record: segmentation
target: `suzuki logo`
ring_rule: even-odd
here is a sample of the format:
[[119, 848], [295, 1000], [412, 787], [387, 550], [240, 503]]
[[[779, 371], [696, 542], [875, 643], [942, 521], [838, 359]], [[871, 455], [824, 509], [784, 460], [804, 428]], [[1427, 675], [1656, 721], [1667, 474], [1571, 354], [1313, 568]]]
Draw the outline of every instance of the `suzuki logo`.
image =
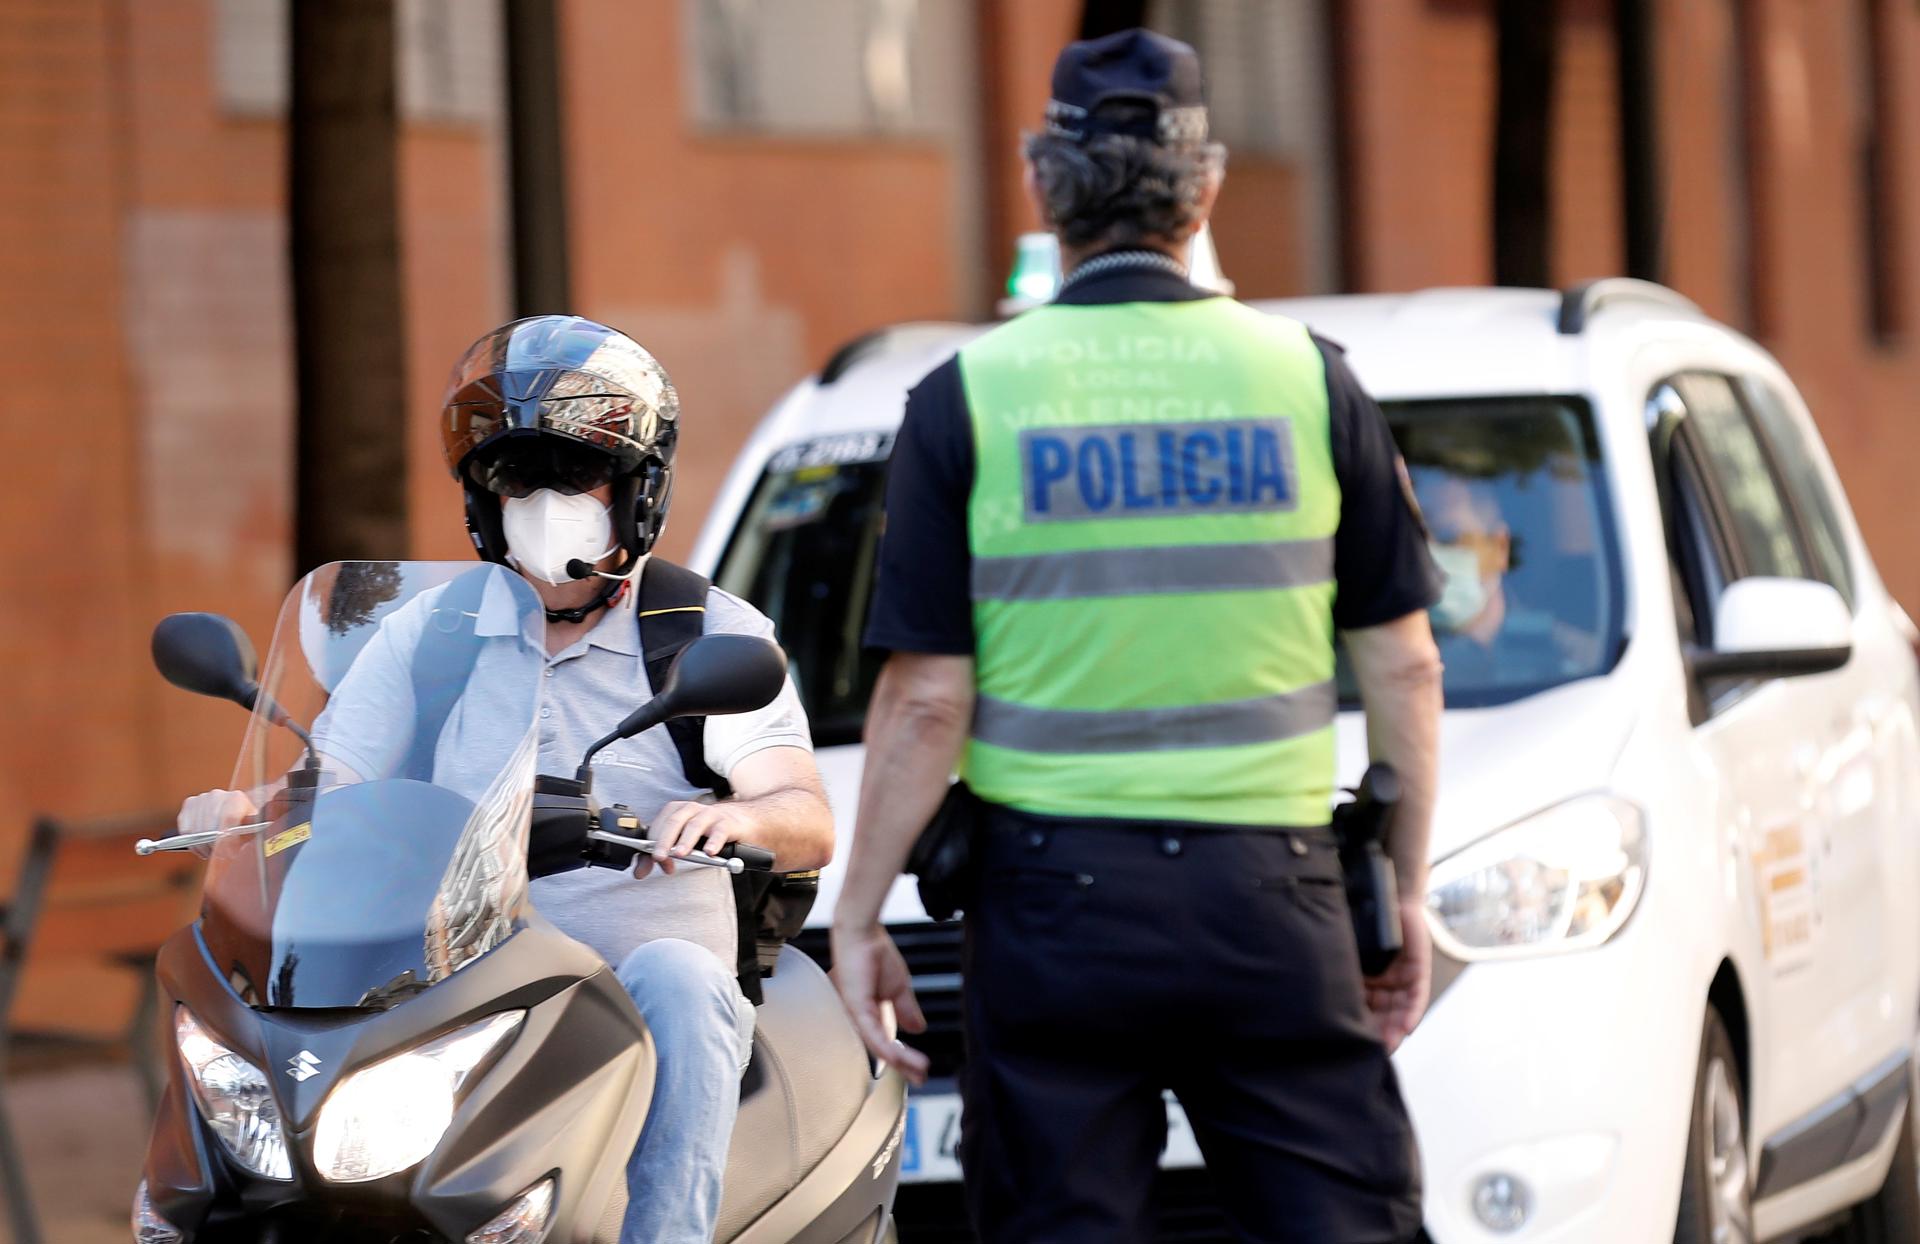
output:
[[289, 1060], [288, 1074], [298, 1082], [303, 1082], [317, 1075], [322, 1064], [321, 1060], [310, 1051], [303, 1049], [299, 1054]]

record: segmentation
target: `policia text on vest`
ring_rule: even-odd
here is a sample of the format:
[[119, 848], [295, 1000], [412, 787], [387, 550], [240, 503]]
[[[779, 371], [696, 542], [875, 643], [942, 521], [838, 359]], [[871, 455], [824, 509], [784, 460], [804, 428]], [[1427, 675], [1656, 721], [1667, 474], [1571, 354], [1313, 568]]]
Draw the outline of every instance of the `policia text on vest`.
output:
[[1290, 509], [1296, 496], [1291, 477], [1291, 432], [1286, 419], [1238, 420], [1224, 409], [1207, 422], [1029, 430], [1020, 433], [1029, 522], [1162, 514]]

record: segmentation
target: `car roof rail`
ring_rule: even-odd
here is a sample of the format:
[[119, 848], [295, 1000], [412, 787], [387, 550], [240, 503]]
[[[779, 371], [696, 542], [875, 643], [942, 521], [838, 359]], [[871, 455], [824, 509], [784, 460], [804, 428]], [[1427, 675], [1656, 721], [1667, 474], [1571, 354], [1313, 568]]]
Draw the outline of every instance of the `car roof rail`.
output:
[[1581, 283], [1563, 292], [1556, 330], [1563, 335], [1577, 335], [1583, 332], [1594, 315], [1609, 304], [1637, 303], [1662, 307], [1695, 315], [1704, 314], [1695, 303], [1678, 292], [1657, 283], [1633, 278], [1604, 278]]
[[848, 341], [835, 350], [822, 368], [818, 376], [818, 383], [823, 386], [832, 385], [864, 357], [879, 347], [889, 333], [889, 328], [880, 328], [863, 334]]

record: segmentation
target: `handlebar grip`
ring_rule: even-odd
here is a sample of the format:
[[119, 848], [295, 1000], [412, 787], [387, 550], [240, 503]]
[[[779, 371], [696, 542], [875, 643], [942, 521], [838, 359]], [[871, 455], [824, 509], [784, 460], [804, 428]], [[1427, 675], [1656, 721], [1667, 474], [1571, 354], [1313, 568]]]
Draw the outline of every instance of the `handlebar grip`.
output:
[[773, 872], [775, 857], [772, 851], [748, 844], [735, 842], [728, 844], [721, 849], [719, 857], [725, 859], [740, 859], [746, 871], [757, 872]]

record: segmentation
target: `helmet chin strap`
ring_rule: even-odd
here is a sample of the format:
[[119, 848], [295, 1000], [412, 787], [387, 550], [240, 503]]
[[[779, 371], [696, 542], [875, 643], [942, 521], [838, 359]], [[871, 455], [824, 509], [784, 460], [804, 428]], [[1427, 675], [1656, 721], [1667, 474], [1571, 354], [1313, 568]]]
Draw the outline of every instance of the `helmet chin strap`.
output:
[[573, 573], [576, 567], [584, 569], [586, 573], [574, 573], [576, 580], [596, 575], [603, 581], [594, 598], [582, 605], [566, 609], [546, 608], [545, 613], [547, 622], [581, 623], [597, 611], [617, 601], [631, 581], [637, 576], [644, 564], [645, 557], [633, 559], [629, 568], [623, 572], [616, 573], [593, 570], [577, 562], [570, 565], [568, 573]]

